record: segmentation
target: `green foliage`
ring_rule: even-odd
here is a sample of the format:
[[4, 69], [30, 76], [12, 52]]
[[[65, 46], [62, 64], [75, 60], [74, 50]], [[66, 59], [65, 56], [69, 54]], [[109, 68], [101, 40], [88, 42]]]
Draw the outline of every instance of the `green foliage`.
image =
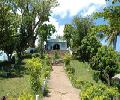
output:
[[[1, 0], [0, 7], [0, 13], [1, 11], [0, 18], [0, 49], [5, 51], [6, 52], [8, 56], [14, 52], [12, 51], [16, 51], [17, 53], [18, 59], [19, 57], [18, 62], [21, 62], [22, 58], [23, 51], [28, 47], [34, 47], [36, 38], [37, 37], [39, 32], [36, 31], [41, 27], [42, 27], [42, 34], [40, 38], [44, 37], [44, 39], [45, 39], [52, 34], [51, 33], [55, 31], [55, 27], [53, 25], [49, 24], [50, 25], [44, 24], [43, 24], [44, 22], [49, 21], [49, 17], [51, 13], [51, 9], [57, 6], [58, 4], [59, 3], [55, 0], [25, 0], [21, 2], [21, 0]], [[20, 14], [17, 13], [18, 9]], [[38, 18], [37, 22], [36, 19], [36, 18]], [[8, 58], [10, 58], [9, 56]]]
[[55, 26], [51, 24], [44, 24], [40, 26], [37, 31], [40, 38], [42, 38], [43, 41], [46, 41], [48, 37], [50, 37], [56, 30], [55, 31]]
[[56, 30], [55, 31], [55, 26], [51, 24], [44, 24], [40, 26], [37, 28], [37, 33], [39, 37], [39, 43], [38, 48], [40, 52], [40, 57], [43, 58], [44, 50], [43, 52], [44, 48], [44, 42], [46, 42], [48, 37], [50, 37]]
[[[38, 58], [34, 58], [27, 60], [27, 63], [28, 67], [27, 67], [29, 71], [30, 75], [30, 79], [31, 87], [33, 91], [34, 94], [40, 94], [42, 96], [44, 91], [42, 91], [43, 84], [46, 77], [49, 77], [51, 68], [50, 64], [49, 66], [46, 60], [47, 58], [45, 60], [41, 60], [41, 59], [37, 57]], [[45, 89], [47, 89], [47, 85], [45, 85]]]
[[13, 10], [12, 9], [10, 5], [6, 3], [4, 2], [6, 1], [1, 1], [0, 6], [0, 13], [1, 11], [0, 18], [0, 50], [2, 50], [7, 54], [9, 62], [10, 60], [11, 62], [11, 56], [10, 56], [13, 52], [15, 49], [16, 44], [16, 40], [15, 36], [17, 32], [18, 24], [17, 25], [18, 21], [19, 18], [17, 14], [15, 15], [9, 11]]
[[[38, 34], [39, 33], [35, 31], [39, 29], [39, 27], [43, 26], [43, 24], [45, 21], [49, 21], [49, 17], [51, 13], [51, 8], [53, 8], [57, 6], [57, 1], [55, 0], [46, 0], [42, 1], [34, 0], [35, 1], [31, 0], [27, 0], [23, 2], [22, 2], [19, 0], [17, 1], [15, 1], [16, 6], [17, 5], [16, 9], [21, 9], [18, 11], [21, 11], [22, 19], [21, 17], [22, 21], [20, 27], [21, 32], [20, 33], [22, 34], [21, 39], [22, 39], [21, 44], [25, 43], [26, 44], [27, 42], [29, 46], [33, 47], [35, 44], [34, 45], [37, 36]], [[38, 19], [36, 22], [36, 18], [38, 18]], [[45, 35], [43, 32], [43, 36]], [[31, 7], [31, 8], [29, 7], [30, 5]], [[22, 37], [23, 36], [25, 37]], [[25, 42], [26, 40], [26, 43]]]
[[46, 54], [45, 57], [45, 61], [46, 65], [51, 66], [51, 62], [53, 62], [51, 60], [52, 58], [48, 56], [50, 55]]
[[100, 72], [98, 71], [94, 71], [93, 78], [96, 82], [97, 83], [98, 83], [100, 75]]
[[105, 0], [108, 1], [112, 1], [113, 5], [115, 3], [119, 3], [120, 1], [120, 0]]
[[71, 43], [70, 42], [72, 41], [70, 41], [72, 37], [73, 28], [71, 24], [66, 24], [64, 28], [64, 34], [65, 32], [64, 37], [65, 38], [67, 42], [67, 46], [70, 47], [71, 47]]
[[28, 67], [29, 65], [28, 69], [30, 72], [30, 79], [31, 87], [34, 93], [35, 94], [39, 93], [40, 95], [41, 90], [40, 92], [42, 84], [41, 81], [41, 76], [42, 64], [40, 59], [38, 58], [32, 58], [32, 59], [27, 61]]
[[33, 52], [32, 57], [37, 58], [35, 57], [40, 57], [40, 54], [38, 53], [34, 53]]
[[97, 40], [96, 35], [95, 33], [88, 33], [87, 36], [85, 36], [81, 42], [80, 51], [79, 49], [78, 54], [80, 54], [80, 59], [83, 61], [89, 62], [90, 59], [94, 56], [95, 56], [98, 50], [98, 49], [101, 45], [99, 41]]
[[70, 74], [74, 75], [75, 71], [76, 70], [72, 67], [68, 65], [69, 66], [65, 66], [67, 67], [65, 68], [68, 74]]
[[[70, 62], [74, 64], [72, 65], [73, 64], [67, 65], [65, 65], [65, 69], [69, 78], [71, 81], [73, 86], [79, 89], [83, 89], [87, 87], [89, 87], [93, 84], [92, 83], [90, 79], [92, 76], [90, 78], [90, 74], [86, 76], [88, 76], [88, 77], [86, 80], [83, 76], [87, 77], [83, 74], [89, 74], [88, 73], [90, 72], [85, 71], [85, 69], [86, 69], [88, 68], [84, 68], [86, 67], [82, 65], [81, 67], [80, 62], [78, 66], [77, 63], [78, 65], [78, 61], [75, 62], [73, 61]], [[83, 69], [84, 69], [85, 73], [83, 73]]]
[[[98, 84], [93, 81], [90, 80], [90, 75], [88, 76], [89, 78], [85, 80], [83, 76], [87, 77], [86, 75], [89, 73], [91, 73], [86, 71], [85, 73], [82, 72], [85, 71], [85, 69], [86, 69], [88, 68], [84, 66], [77, 62], [73, 62], [72, 60], [72, 64], [71, 62], [70, 66], [65, 66], [66, 70], [68, 68], [66, 67], [71, 68], [71, 65], [74, 69], [75, 67], [75, 72], [73, 73], [68, 73], [67, 71], [68, 75], [68, 76], [71, 81], [73, 86], [79, 89], [81, 89], [80, 94], [80, 96], [82, 100], [110, 100], [110, 98], [117, 96], [119, 96], [120, 95], [117, 88], [113, 88], [100, 83]], [[99, 77], [99, 70], [97, 74], [96, 70], [94, 74], [98, 75]], [[83, 69], [81, 68], [84, 68], [84, 70]], [[78, 75], [77, 73], [78, 71]], [[90, 72], [90, 69], [89, 70]], [[97, 80], [98, 82], [98, 79]]]
[[60, 56], [57, 51], [55, 51], [54, 56], [54, 60], [61, 58], [60, 57]]
[[[31, 94], [27, 92], [23, 92], [22, 94], [18, 96], [17, 100], [34, 100], [35, 97]], [[8, 100], [15, 100], [15, 98], [11, 97], [7, 97]]]
[[63, 59], [64, 59], [65, 66], [68, 65], [70, 65], [71, 55], [68, 53], [66, 53]]
[[98, 51], [94, 57], [92, 58], [90, 64], [93, 69], [100, 72], [100, 79], [104, 80], [110, 85], [111, 78], [118, 72], [118, 67], [119, 69], [117, 61], [117, 53], [111, 48], [106, 46], [102, 46], [102, 47], [98, 49]]
[[96, 26], [96, 30], [97, 32], [101, 32], [99, 34], [103, 33], [103, 37], [101, 38], [107, 37], [107, 39], [110, 46], [112, 44], [114, 49], [116, 49], [117, 37], [118, 36], [120, 36], [120, 28], [119, 30], [120, 24], [120, 16], [119, 18], [120, 14], [120, 6], [108, 6], [110, 7], [105, 7], [103, 12], [96, 12], [94, 16], [96, 18], [103, 18], [108, 21], [108, 24], [106, 25], [100, 25]]
[[120, 95], [117, 89], [115, 88], [109, 87], [105, 85], [101, 84], [97, 85], [92, 85], [88, 87], [83, 89], [80, 94], [82, 100], [109, 100], [114, 97], [117, 96], [119, 96]]
[[[25, 92], [23, 93], [19, 96], [17, 100], [34, 100], [35, 97], [32, 95], [28, 93]], [[10, 98], [10, 100], [11, 100], [11, 99]]]
[[23, 57], [21, 58], [26, 59], [32, 58], [32, 54], [30, 53], [23, 53], [25, 54], [21, 56]]
[[81, 42], [86, 35], [90, 32], [90, 29], [93, 25], [92, 19], [88, 17], [85, 17], [77, 16], [73, 18], [73, 22], [70, 24], [66, 24], [64, 30], [64, 34], [65, 32], [64, 37], [66, 40], [68, 44], [68, 46], [70, 46], [72, 48], [73, 54], [74, 55], [76, 56], [75, 54], [77, 53], [77, 57], [78, 56], [80, 56], [80, 54], [78, 54], [79, 50], [80, 50]]

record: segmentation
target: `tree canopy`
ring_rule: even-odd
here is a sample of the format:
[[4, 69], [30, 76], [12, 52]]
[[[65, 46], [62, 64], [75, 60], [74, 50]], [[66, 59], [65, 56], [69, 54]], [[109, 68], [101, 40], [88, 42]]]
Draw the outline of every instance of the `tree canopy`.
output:
[[120, 36], [120, 27], [119, 29], [120, 25], [120, 6], [111, 6], [109, 7], [105, 7], [103, 12], [96, 12], [94, 16], [96, 18], [103, 18], [109, 22], [105, 25], [102, 25], [96, 26], [96, 30], [99, 32], [102, 32], [104, 36], [102, 37], [107, 37], [107, 39], [110, 46], [112, 44], [114, 49], [116, 49], [117, 37], [118, 36]]
[[[19, 57], [20, 57], [22, 53], [26, 48], [30, 46], [31, 47], [35, 47], [35, 43], [36, 37], [37, 37], [39, 33], [35, 31], [40, 27], [42, 26], [43, 28], [43, 23], [47, 21], [49, 21], [49, 16], [51, 16], [52, 10], [52, 8], [56, 7], [58, 4], [59, 3], [55, 0], [1, 0], [0, 3], [0, 12], [1, 10], [0, 19], [0, 49], [8, 53], [9, 54], [7, 55], [12, 54], [13, 51], [16, 51]], [[49, 24], [46, 28], [50, 29], [49, 26], [50, 28]], [[47, 35], [52, 35], [50, 34], [44, 34]], [[41, 36], [43, 36], [42, 34]]]
[[67, 41], [69, 47], [70, 45], [71, 49], [72, 47], [73, 53], [78, 53], [80, 49], [81, 43], [81, 42], [83, 39], [89, 32], [92, 26], [93, 28], [94, 25], [91, 18], [89, 17], [85, 17], [77, 16], [75, 17], [74, 17], [71, 24], [66, 24], [64, 30], [64, 37]]

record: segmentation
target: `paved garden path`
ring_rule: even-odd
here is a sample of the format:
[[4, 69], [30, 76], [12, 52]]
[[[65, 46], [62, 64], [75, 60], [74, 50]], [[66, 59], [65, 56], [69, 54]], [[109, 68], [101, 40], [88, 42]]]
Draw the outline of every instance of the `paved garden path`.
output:
[[66, 74], [64, 70], [63, 66], [53, 66], [53, 71], [51, 73], [51, 77], [48, 83], [49, 88], [49, 92], [47, 97], [44, 98], [44, 100], [80, 100], [79, 95], [79, 90], [78, 90], [74, 88], [73, 87]]

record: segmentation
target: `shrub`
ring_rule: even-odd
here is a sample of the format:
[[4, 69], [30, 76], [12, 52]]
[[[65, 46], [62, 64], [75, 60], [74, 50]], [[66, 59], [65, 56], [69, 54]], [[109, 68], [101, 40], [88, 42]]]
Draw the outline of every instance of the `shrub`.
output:
[[40, 54], [38, 53], [34, 53], [33, 52], [32, 57], [40, 57]]
[[24, 55], [22, 55], [22, 58], [25, 59], [32, 58], [32, 54], [30, 53], [24, 53]]
[[66, 65], [70, 65], [71, 55], [68, 53], [66, 53], [63, 59], [64, 59], [65, 66]]
[[28, 67], [29, 72], [30, 70], [30, 79], [31, 87], [35, 95], [36, 94], [41, 93], [41, 90], [40, 92], [42, 84], [41, 79], [41, 73], [42, 67], [43, 67], [40, 59], [38, 58], [32, 58], [32, 59], [27, 61]]
[[82, 100], [109, 100], [114, 97], [117, 96], [119, 96], [120, 95], [117, 89], [115, 88], [109, 87], [103, 84], [98, 84], [100, 85], [92, 85], [88, 88], [83, 89], [80, 94]]
[[[32, 89], [34, 94], [40, 94], [42, 96], [47, 88], [47, 85], [43, 86], [45, 78], [50, 76], [50, 72], [51, 68], [48, 64], [47, 66], [46, 60], [41, 60], [38, 56], [37, 58], [33, 58], [26, 61], [27, 63], [27, 67], [30, 74], [30, 78], [31, 88]], [[44, 86], [44, 92], [42, 89]]]
[[102, 47], [98, 49], [98, 51], [95, 56], [91, 59], [90, 65], [92, 68], [93, 69], [100, 72], [100, 76], [99, 74], [101, 80], [107, 82], [110, 86], [111, 79], [118, 71], [119, 66], [118, 68], [117, 57], [117, 55], [115, 51], [111, 48], [106, 46], [102, 46]]
[[46, 64], [49, 66], [51, 66], [51, 62], [53, 61], [51, 61], [52, 57], [51, 59], [48, 54], [46, 54], [44, 59], [45, 59]]
[[74, 68], [70, 66], [66, 66], [66, 70], [68, 74], [73, 74], [74, 76], [75, 70]]
[[93, 78], [96, 82], [97, 83], [98, 83], [100, 75], [100, 72], [98, 71], [94, 71]]
[[28, 93], [24, 93], [20, 95], [17, 100], [34, 100], [35, 97], [32, 95]]
[[60, 57], [57, 51], [55, 51], [54, 55], [54, 59], [59, 59]]
[[73, 86], [79, 89], [89, 88], [89, 87], [93, 85], [94, 84], [88, 81], [83, 81], [79, 79], [74, 79], [73, 85], [75, 85]]

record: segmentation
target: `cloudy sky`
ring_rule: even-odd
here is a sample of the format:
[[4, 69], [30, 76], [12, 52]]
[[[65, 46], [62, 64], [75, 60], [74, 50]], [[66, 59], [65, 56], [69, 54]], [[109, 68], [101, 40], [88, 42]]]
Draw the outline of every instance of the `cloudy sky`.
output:
[[[85, 16], [90, 15], [94, 12], [98, 11], [102, 11], [103, 8], [109, 4], [106, 4], [105, 0], [58, 0], [59, 4], [60, 5], [52, 10], [53, 12], [51, 17], [50, 18], [50, 23], [51, 23], [56, 27], [56, 31], [57, 31], [53, 36], [52, 34], [52, 38], [55, 38], [55, 36], [63, 36], [64, 25], [68, 23], [71, 23], [73, 17], [77, 15], [80, 15]], [[119, 46], [119, 47], [118, 46], [117, 51], [120, 47], [120, 38], [118, 43], [117, 43]], [[97, 24], [102, 22], [98, 21], [97, 20]], [[104, 45], [104, 40], [103, 43]]]
[[106, 4], [105, 0], [58, 0], [58, 1], [60, 5], [57, 7], [53, 9], [53, 12], [51, 17], [50, 18], [50, 22], [55, 25], [57, 32], [52, 36], [54, 37], [56, 35], [61, 35], [59, 36], [63, 35], [63, 33], [64, 25], [71, 22], [72, 18], [77, 15], [87, 16], [88, 15], [92, 14], [93, 12], [101, 10]]

